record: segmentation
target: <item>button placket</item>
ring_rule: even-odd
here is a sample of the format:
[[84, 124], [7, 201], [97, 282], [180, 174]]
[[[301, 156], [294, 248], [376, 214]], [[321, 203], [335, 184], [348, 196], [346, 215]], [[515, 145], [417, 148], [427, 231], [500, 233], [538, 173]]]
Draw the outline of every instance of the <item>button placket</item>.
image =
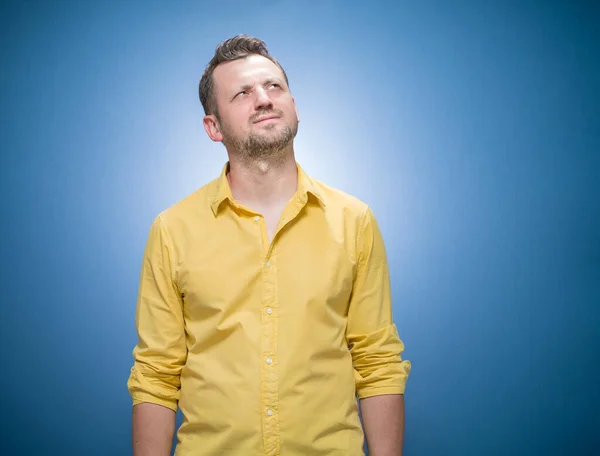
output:
[[262, 305], [264, 310], [261, 314], [262, 326], [261, 347], [262, 355], [261, 378], [261, 396], [264, 413], [263, 424], [263, 437], [267, 454], [274, 455], [278, 453], [279, 445], [279, 423], [277, 411], [279, 404], [279, 383], [276, 359], [278, 339], [278, 331], [276, 313], [277, 297], [276, 262], [272, 242], [262, 260], [262, 279], [264, 284], [262, 298]]

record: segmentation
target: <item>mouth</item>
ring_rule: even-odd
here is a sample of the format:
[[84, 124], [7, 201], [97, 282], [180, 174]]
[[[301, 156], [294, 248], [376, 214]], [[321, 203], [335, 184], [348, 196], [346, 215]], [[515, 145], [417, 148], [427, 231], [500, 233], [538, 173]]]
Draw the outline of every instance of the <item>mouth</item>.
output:
[[273, 115], [269, 115], [271, 116], [267, 116], [260, 118], [253, 122], [255, 124], [261, 123], [266, 121], [279, 119], [279, 116]]

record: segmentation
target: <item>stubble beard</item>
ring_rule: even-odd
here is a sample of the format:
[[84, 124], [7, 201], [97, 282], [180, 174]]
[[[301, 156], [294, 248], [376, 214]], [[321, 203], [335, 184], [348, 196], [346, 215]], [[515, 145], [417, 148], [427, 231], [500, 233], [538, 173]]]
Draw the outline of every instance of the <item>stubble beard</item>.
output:
[[[298, 122], [293, 125], [286, 125], [277, 132], [268, 134], [263, 134], [259, 132], [251, 132], [247, 135], [242, 137], [236, 137], [222, 131], [224, 137], [223, 142], [229, 152], [234, 154], [244, 162], [270, 161], [274, 165], [284, 159], [288, 148], [292, 143], [298, 131]], [[276, 128], [276, 125], [269, 125], [264, 130], [271, 130]]]

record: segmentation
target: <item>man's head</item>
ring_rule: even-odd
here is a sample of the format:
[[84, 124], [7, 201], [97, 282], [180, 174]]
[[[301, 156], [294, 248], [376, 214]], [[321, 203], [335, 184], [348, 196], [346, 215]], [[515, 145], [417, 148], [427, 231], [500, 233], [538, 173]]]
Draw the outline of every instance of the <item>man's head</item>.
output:
[[298, 116], [294, 100], [290, 92], [286, 73], [280, 65], [269, 53], [264, 42], [256, 38], [240, 35], [222, 42], [216, 49], [215, 55], [208, 65], [200, 81], [199, 90], [200, 99], [205, 112], [204, 125], [209, 137], [215, 141], [222, 141], [231, 153], [241, 154], [247, 158], [265, 158], [281, 152], [290, 145], [297, 132], [298, 126]]

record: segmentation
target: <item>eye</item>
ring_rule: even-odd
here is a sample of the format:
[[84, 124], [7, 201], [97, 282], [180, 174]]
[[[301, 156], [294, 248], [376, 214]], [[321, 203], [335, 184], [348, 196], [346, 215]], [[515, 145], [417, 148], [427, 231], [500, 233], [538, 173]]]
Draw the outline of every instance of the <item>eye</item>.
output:
[[268, 86], [271, 87], [275, 87], [280, 88], [280, 85], [276, 83], [272, 83]]
[[241, 91], [236, 94], [234, 98], [240, 96], [240, 95], [244, 95], [248, 94], [248, 91], [244, 90], [245, 91]]

